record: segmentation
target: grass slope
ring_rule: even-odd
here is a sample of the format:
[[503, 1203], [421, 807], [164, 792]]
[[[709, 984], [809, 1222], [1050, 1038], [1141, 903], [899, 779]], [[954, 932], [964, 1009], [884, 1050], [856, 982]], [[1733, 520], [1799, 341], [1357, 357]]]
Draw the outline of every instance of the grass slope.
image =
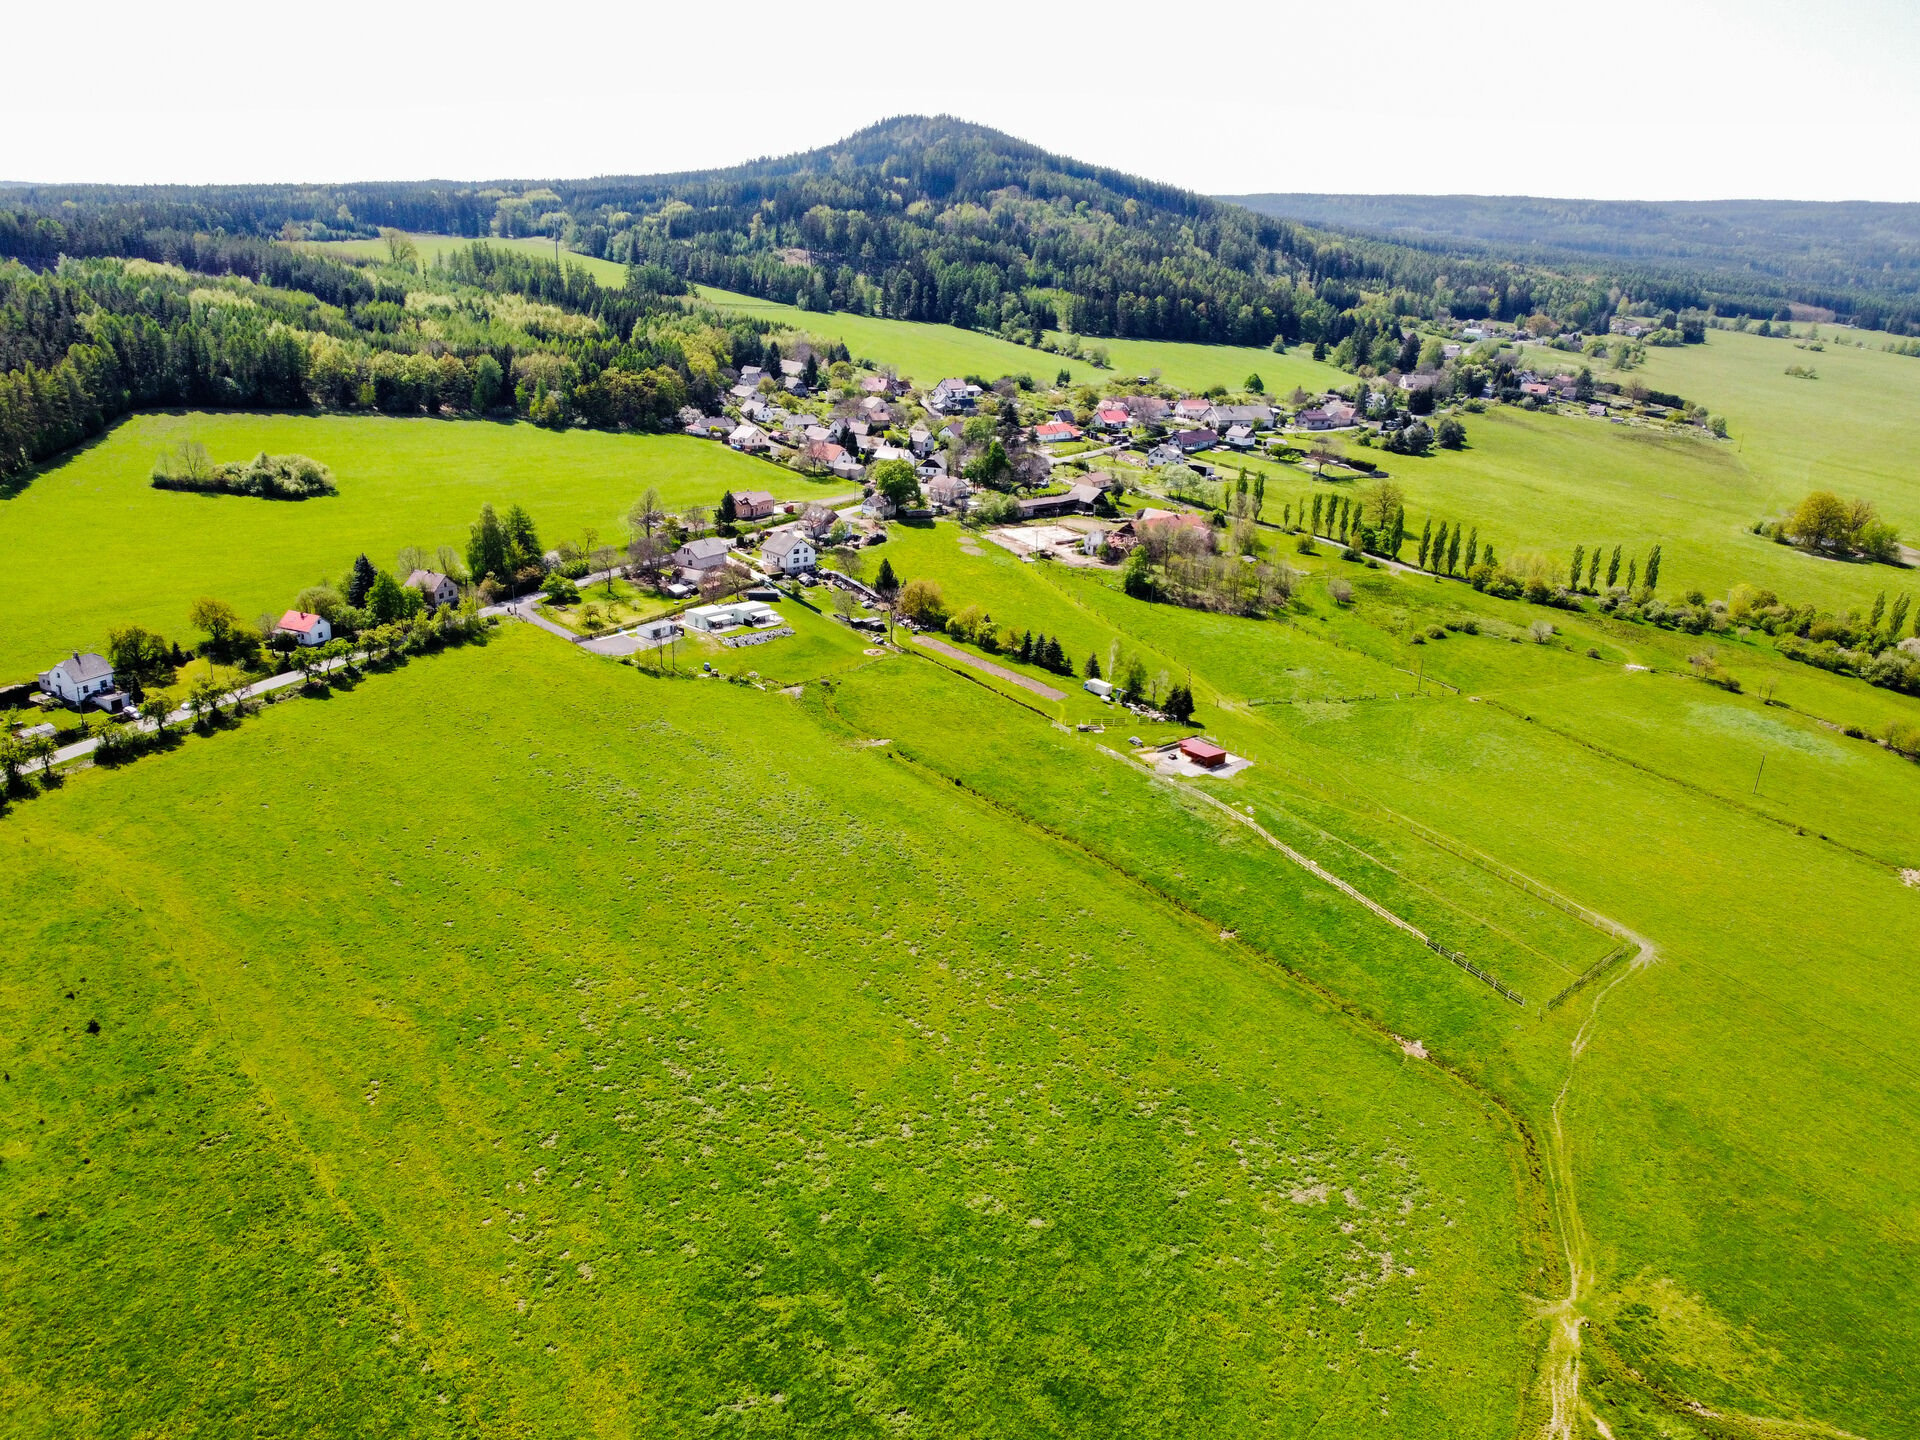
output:
[[[1508, 1128], [1495, 1111], [1109, 869], [881, 750], [846, 744], [833, 717], [769, 692], [644, 678], [518, 628], [488, 647], [414, 665], [120, 774], [84, 774], [0, 826], [0, 1059], [11, 1097], [0, 1128], [0, 1396], [18, 1434], [353, 1428], [362, 1433], [1494, 1435], [1513, 1428], [1530, 1361]], [[941, 673], [898, 659], [859, 673]]]
[[[992, 563], [981, 590], [1063, 629], [1089, 613], [1132, 642], [1192, 661], [1207, 733], [1259, 763], [1239, 778], [1201, 784], [1510, 980], [1531, 1002], [1518, 1012], [1431, 956], [1396, 963], [1325, 921], [1301, 939], [1299, 878], [1245, 831], [1097, 753], [1108, 738], [1062, 735], [996, 701], [1005, 718], [972, 717], [955, 697], [893, 693], [890, 671], [862, 671], [840, 687], [838, 704], [861, 729], [912, 747], [918, 758], [1170, 891], [1509, 1096], [1544, 1137], [1552, 1099], [1567, 1082], [1568, 1159], [1598, 1287], [1587, 1299], [1589, 1392], [1619, 1434], [1704, 1433], [1626, 1386], [1617, 1362], [1714, 1408], [1896, 1437], [1919, 1400], [1895, 1359], [1920, 1305], [1914, 1242], [1920, 1151], [1905, 1120], [1920, 1102], [1920, 1077], [1904, 1057], [1919, 1043], [1920, 979], [1905, 959], [1920, 900], [1897, 873], [1920, 858], [1908, 818], [1920, 805], [1920, 769], [1810, 716], [1690, 680], [1687, 655], [1711, 647], [1748, 686], [1850, 724], [1920, 710], [1911, 701], [1781, 662], [1756, 641], [1688, 637], [1555, 613], [1552, 645], [1513, 644], [1541, 610], [1486, 599], [1459, 585], [1328, 566], [1357, 579], [1353, 610], [1330, 606], [1313, 580], [1290, 624], [1236, 620], [1144, 605], [1084, 573]], [[1516, 869], [1651, 936], [1660, 958], [1609, 995], [1576, 1065], [1569, 1045], [1604, 985], [1551, 1010], [1539, 1001], [1611, 947], [1459, 860], [1475, 853]], [[981, 560], [940, 561], [940, 530], [909, 568], [945, 582], [950, 606], [970, 600]], [[1371, 664], [1380, 680], [1417, 666], [1464, 692], [1351, 698]], [[1483, 632], [1410, 646], [1416, 628], [1476, 616]], [[952, 743], [954, 730], [997, 736], [985, 751]]]
[[[15, 554], [68, 557], [32, 584], [18, 585], [0, 624], [0, 674], [12, 676], [42, 669], [71, 648], [100, 648], [110, 625], [134, 622], [186, 639], [185, 609], [203, 593], [227, 598], [247, 616], [282, 609], [302, 586], [340, 574], [361, 550], [382, 566], [405, 544], [461, 546], [482, 503], [525, 505], [548, 545], [594, 526], [603, 538], [617, 539], [624, 512], [646, 487], [656, 486], [668, 505], [714, 504], [724, 488], [773, 488], [781, 498], [838, 493], [714, 444], [680, 436], [626, 436], [580, 430], [555, 433], [527, 425], [372, 417], [162, 413], [133, 417], [0, 503], [0, 546]], [[338, 496], [294, 503], [154, 490], [147, 481], [155, 453], [185, 435], [203, 439], [216, 459], [244, 459], [258, 451], [307, 453], [333, 468]]]
[[[535, 237], [486, 237], [485, 242], [491, 247], [583, 267], [605, 287], [620, 288], [625, 285], [626, 267], [622, 264], [556, 247], [550, 239]], [[304, 247], [322, 254], [356, 258], [386, 260], [390, 251], [384, 238], [346, 241], [307, 242]], [[449, 252], [476, 243], [472, 238], [410, 233], [421, 263], [430, 265]]]
[[[1875, 591], [1909, 584], [1910, 571], [1817, 559], [1749, 532], [1753, 521], [1780, 508], [1786, 489], [1755, 472], [1749, 456], [1728, 443], [1609, 424], [1602, 420], [1501, 408], [1466, 418], [1470, 446], [1425, 457], [1372, 455], [1407, 493], [1410, 561], [1424, 521], [1469, 524], [1507, 560], [1522, 551], [1540, 551], [1564, 570], [1574, 545], [1624, 545], [1625, 557], [1644, 557], [1654, 542], [1663, 545], [1661, 589], [1672, 596], [1694, 587], [1719, 597], [1740, 581], [1765, 585], [1795, 600], [1839, 609], [1870, 602]], [[1359, 496], [1367, 481], [1319, 482], [1296, 468], [1219, 456], [1230, 474], [1242, 465], [1267, 472], [1266, 511], [1277, 522], [1281, 505], [1315, 493]]]
[[[1920, 478], [1912, 459], [1920, 450], [1920, 360], [1880, 351], [1887, 337], [1825, 328], [1826, 348], [1819, 352], [1797, 348], [1792, 341], [1710, 329], [1704, 345], [1651, 349], [1641, 372], [1650, 386], [1682, 394], [1726, 415], [1742, 463], [1758, 482], [1761, 513], [1782, 513], [1812, 488], [1830, 488], [1849, 498], [1866, 495], [1912, 540], [1920, 533]], [[1818, 378], [1809, 381], [1784, 374], [1791, 365], [1813, 368]], [[1866, 340], [1864, 350], [1837, 343], [1841, 336]]]

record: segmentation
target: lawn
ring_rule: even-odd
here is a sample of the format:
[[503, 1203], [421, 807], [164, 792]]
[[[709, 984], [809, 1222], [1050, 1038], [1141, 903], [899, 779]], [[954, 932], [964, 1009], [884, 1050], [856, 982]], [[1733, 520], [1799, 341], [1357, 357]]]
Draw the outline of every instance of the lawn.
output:
[[[1510, 1128], [1498, 1111], [1141, 885], [880, 747], [857, 745], [817, 699], [643, 675], [514, 626], [489, 645], [415, 663], [118, 773], [83, 773], [0, 824], [0, 1059], [10, 1098], [0, 1117], [0, 1384], [13, 1434], [306, 1433], [628, 1433], [708, 1435], [1506, 1434], [1519, 1425], [1537, 1330], [1520, 1295], [1530, 1272]], [[1422, 958], [1391, 931], [1302, 906], [1299, 944], [1349, 943], [1389, 967]], [[857, 673], [941, 676], [900, 658]]]
[[[1158, 373], [1162, 384], [1199, 393], [1218, 385], [1238, 393], [1251, 375], [1260, 376], [1266, 395], [1284, 400], [1297, 386], [1316, 396], [1330, 388], [1351, 386], [1353, 377], [1335, 367], [1311, 358], [1311, 347], [1292, 347], [1282, 355], [1269, 349], [1168, 341], [1082, 336], [1079, 340], [1084, 347], [1101, 347], [1107, 350], [1114, 375], [1127, 378]], [[1057, 341], [1067, 338], [1055, 332], [1051, 337]]]
[[[0, 547], [12, 553], [86, 558], [22, 585], [0, 613], [0, 675], [11, 677], [38, 671], [72, 648], [99, 649], [112, 626], [136, 622], [191, 644], [185, 613], [194, 599], [207, 593], [229, 600], [248, 618], [287, 607], [301, 587], [343, 574], [358, 552], [387, 567], [403, 545], [463, 547], [482, 503], [526, 506], [548, 546], [594, 527], [603, 541], [621, 543], [623, 515], [644, 489], [655, 486], [669, 507], [715, 503], [724, 488], [772, 488], [781, 498], [800, 498], [816, 488], [802, 478], [711, 443], [681, 436], [618, 435], [584, 430], [553, 432], [525, 424], [378, 417], [154, 413], [136, 416], [37, 477], [24, 491], [0, 501]], [[332, 467], [340, 494], [299, 503], [155, 490], [147, 482], [158, 450], [189, 435], [205, 441], [215, 460], [244, 459], [258, 451], [306, 453]]]

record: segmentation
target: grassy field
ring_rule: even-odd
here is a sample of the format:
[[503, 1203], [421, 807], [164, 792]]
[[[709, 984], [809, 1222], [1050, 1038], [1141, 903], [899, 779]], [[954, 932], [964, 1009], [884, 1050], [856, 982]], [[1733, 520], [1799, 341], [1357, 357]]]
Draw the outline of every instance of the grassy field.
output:
[[[0, 971], [0, 1060], [11, 1098], [0, 1119], [0, 1394], [16, 1435], [214, 1432], [407, 1434], [1507, 1434], [1519, 1424], [1532, 1354], [1517, 1158], [1500, 1112], [1134, 881], [845, 730], [823, 699], [650, 678], [514, 626], [491, 646], [414, 664], [119, 774], [83, 774], [0, 825], [3, 953], [34, 960]], [[1336, 912], [1328, 928], [1384, 970], [1420, 962], [1418, 946]], [[881, 662], [907, 685], [944, 673], [903, 658]]]
[[[604, 286], [619, 288], [625, 286], [626, 265], [555, 247], [550, 239], [535, 237], [485, 237], [485, 243], [496, 248], [583, 267]], [[305, 247], [318, 253], [384, 260], [390, 255], [386, 239], [309, 242]], [[410, 237], [422, 262], [429, 265], [448, 252], [476, 243], [473, 238], [411, 233]]]
[[[1611, 424], [1595, 418], [1497, 408], [1466, 418], [1468, 448], [1418, 457], [1371, 454], [1406, 494], [1412, 558], [1425, 520], [1473, 526], [1507, 560], [1522, 552], [1540, 552], [1564, 571], [1574, 545], [1624, 546], [1625, 557], [1643, 559], [1654, 542], [1662, 545], [1661, 589], [1672, 597], [1697, 586], [1710, 597], [1723, 597], [1736, 582], [1763, 585], [1795, 601], [1837, 609], [1869, 604], [1878, 590], [1920, 589], [1909, 570], [1819, 559], [1751, 533], [1752, 522], [1782, 509], [1789, 491], [1755, 470], [1748, 450], [1707, 438]], [[1358, 498], [1367, 492], [1369, 480], [1320, 481], [1296, 467], [1248, 456], [1210, 456], [1231, 475], [1240, 467], [1267, 474], [1266, 518], [1279, 521], [1282, 507], [1314, 493]]]
[[[1650, 349], [1639, 374], [1654, 388], [1675, 391], [1726, 416], [1739, 460], [1756, 481], [1757, 499], [1772, 513], [1782, 513], [1814, 487], [1872, 499], [1911, 542], [1920, 535], [1920, 474], [1912, 460], [1920, 450], [1920, 359], [1883, 353], [1884, 335], [1862, 336], [1870, 349], [1834, 343], [1835, 337], [1854, 333], [1823, 328], [1829, 342], [1820, 353], [1799, 348], [1791, 341], [1709, 329], [1705, 345]], [[1818, 378], [1809, 381], [1784, 374], [1791, 365], [1813, 368]]]
[[[20, 586], [0, 612], [0, 676], [36, 672], [73, 647], [99, 648], [110, 626], [133, 621], [187, 640], [186, 609], [201, 594], [227, 598], [247, 617], [284, 608], [302, 586], [340, 575], [361, 551], [385, 567], [403, 545], [462, 547], [482, 503], [525, 505], [549, 546], [591, 527], [616, 544], [627, 508], [651, 485], [669, 506], [715, 503], [724, 488], [772, 488], [782, 499], [837, 492], [711, 443], [680, 436], [626, 436], [580, 430], [555, 433], [529, 425], [378, 417], [160, 413], [133, 417], [0, 504], [0, 544], [13, 553], [86, 557], [40, 583]], [[339, 495], [296, 504], [155, 490], [147, 482], [155, 453], [187, 435], [204, 441], [216, 460], [243, 459], [258, 451], [306, 453], [332, 467]]]
[[[1125, 769], [1100, 768], [1100, 740], [977, 717], [964, 727], [999, 737], [986, 751], [952, 745], [955, 715], [991, 701], [982, 688], [946, 680], [946, 695], [901, 695], [889, 671], [861, 671], [835, 695], [849, 720], [1154, 883], [1176, 890], [1204, 863], [1203, 912], [1500, 1090], [1545, 1133], [1554, 1097], [1566, 1083], [1567, 1167], [1595, 1280], [1581, 1307], [1593, 1322], [1585, 1392], [1620, 1435], [1697, 1433], [1622, 1380], [1621, 1362], [1715, 1408], [1892, 1437], [1916, 1397], [1886, 1376], [1919, 1300], [1910, 1217], [1920, 1212], [1913, 1141], [1902, 1120], [1920, 1098], [1920, 1079], [1899, 1056], [1914, 1043], [1915, 975], [1900, 957], [1920, 903], [1896, 872], [1920, 859], [1909, 819], [1920, 804], [1920, 769], [1812, 717], [1688, 679], [1695, 638], [1556, 614], [1552, 644], [1514, 644], [1539, 610], [1486, 599], [1459, 585], [1354, 570], [1361, 599], [1350, 611], [1329, 605], [1311, 582], [1292, 624], [1244, 621], [1140, 604], [1087, 574], [940, 552], [941, 526], [907, 568], [943, 580], [950, 606], [983, 596], [1064, 630], [1093, 616], [1130, 642], [1192, 661], [1207, 732], [1257, 765], [1219, 790], [1276, 834], [1356, 881], [1520, 989], [1527, 1011], [1489, 1007], [1478, 984], [1441, 963], [1381, 968], [1345, 933], [1320, 947], [1299, 918], [1311, 899], [1260, 845], [1165, 791], [1127, 796]], [[1540, 1004], [1612, 947], [1499, 883], [1469, 853], [1515, 868], [1652, 936], [1659, 959], [1609, 998], [1578, 1064], [1569, 1069], [1569, 1041], [1603, 984], [1552, 1010]], [[1914, 702], [1780, 661], [1757, 641], [1708, 641], [1747, 685], [1846, 724], [1920, 712]], [[1411, 646], [1416, 628], [1466, 615], [1483, 631]], [[1408, 693], [1414, 666], [1463, 690]]]

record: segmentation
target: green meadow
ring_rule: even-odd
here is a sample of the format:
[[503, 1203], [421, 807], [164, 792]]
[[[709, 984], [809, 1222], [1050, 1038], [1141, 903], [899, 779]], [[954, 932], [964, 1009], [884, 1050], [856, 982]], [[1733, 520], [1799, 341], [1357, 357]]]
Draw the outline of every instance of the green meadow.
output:
[[[1654, 388], [1673, 391], [1726, 416], [1734, 448], [1743, 468], [1754, 477], [1770, 513], [1782, 513], [1815, 487], [1871, 499], [1911, 542], [1920, 535], [1920, 473], [1912, 459], [1920, 450], [1920, 359], [1883, 352], [1884, 335], [1822, 327], [1824, 349], [1815, 352], [1785, 338], [1762, 338], [1747, 332], [1709, 330], [1704, 345], [1649, 349], [1639, 374]], [[1817, 378], [1809, 380], [1786, 375], [1790, 365], [1813, 369]]]
[[[86, 556], [61, 582], [22, 588], [0, 610], [0, 675], [38, 671], [70, 649], [102, 646], [107, 628], [132, 621], [187, 641], [186, 608], [201, 594], [225, 598], [247, 616], [283, 609], [301, 587], [338, 575], [362, 552], [384, 567], [404, 545], [465, 547], [469, 526], [484, 503], [526, 506], [548, 546], [594, 528], [603, 540], [623, 544], [623, 516], [643, 491], [654, 486], [669, 507], [715, 504], [725, 488], [771, 488], [783, 499], [844, 493], [698, 439], [571, 430], [557, 433], [529, 425], [362, 416], [153, 413], [133, 417], [0, 502], [0, 545], [11, 553]], [[332, 467], [339, 495], [295, 503], [156, 490], [148, 482], [154, 456], [187, 436], [203, 440], [216, 460], [244, 459], [259, 451], [304, 453]]]
[[[482, 237], [485, 243], [495, 248], [582, 267], [604, 286], [619, 288], [625, 285], [626, 265], [555, 247], [553, 240], [539, 237], [491, 237]], [[303, 246], [318, 253], [362, 259], [386, 260], [390, 253], [386, 239], [380, 238], [345, 241], [309, 242]], [[475, 243], [475, 238], [410, 233], [408, 237], [422, 262], [430, 265], [452, 251]]]
[[[1500, 407], [1465, 417], [1467, 448], [1414, 457], [1364, 451], [1405, 491], [1412, 542], [1403, 554], [1411, 560], [1424, 523], [1467, 524], [1505, 560], [1530, 552], [1543, 555], [1564, 573], [1574, 545], [1623, 548], [1622, 583], [1627, 559], [1643, 560], [1654, 543], [1662, 545], [1661, 589], [1673, 596], [1697, 587], [1710, 597], [1723, 597], [1737, 582], [1763, 585], [1796, 602], [1836, 609], [1868, 605], [1876, 592], [1913, 588], [1908, 570], [1819, 558], [1751, 533], [1754, 521], [1781, 513], [1806, 492], [1759, 473], [1749, 461], [1754, 449], [1699, 434], [1674, 434], [1587, 417]], [[1224, 453], [1207, 456], [1231, 476], [1240, 468], [1267, 475], [1265, 515], [1278, 522], [1283, 504], [1299, 508], [1300, 496], [1363, 497], [1370, 483], [1364, 478], [1322, 481], [1296, 466]]]
[[[830, 696], [650, 677], [513, 626], [489, 645], [415, 663], [118, 773], [91, 772], [17, 808], [0, 829], [3, 951], [34, 962], [0, 972], [0, 1059], [10, 1099], [0, 1123], [0, 1391], [14, 1434], [212, 1432], [408, 1434], [1509, 1434], [1524, 1422], [1539, 1330], [1522, 1295], [1547, 1260], [1513, 1127], [1497, 1106], [1290, 978], [1271, 958], [1106, 863], [849, 730]], [[1393, 971], [1425, 957], [1397, 932], [1303, 910], [1297, 945]], [[916, 685], [944, 673], [902, 656], [858, 672]]]
[[[1509, 1098], [1544, 1137], [1563, 1084], [1565, 1195], [1577, 1208], [1589, 1331], [1583, 1392], [1618, 1434], [1689, 1434], [1685, 1419], [1624, 1378], [1628, 1369], [1726, 1412], [1894, 1436], [1917, 1397], [1890, 1373], [1917, 1305], [1911, 1219], [1920, 1209], [1909, 1126], [1920, 1080], [1899, 1057], [1913, 1042], [1917, 978], [1903, 958], [1920, 899], [1898, 876], [1919, 857], [1910, 818], [1920, 804], [1920, 770], [1838, 727], [1920, 716], [1915, 702], [1781, 661], [1757, 640], [1700, 639], [1555, 613], [1551, 643], [1522, 641], [1538, 610], [1428, 579], [1361, 572], [1352, 609], [1330, 605], [1315, 577], [1285, 622], [1235, 620], [1130, 601], [1100, 576], [986, 556], [940, 560], [946, 526], [892, 553], [901, 572], [941, 578], [951, 605], [990, 596], [998, 612], [1094, 645], [1105, 635], [1191, 662], [1207, 733], [1257, 765], [1207, 789], [1502, 978], [1529, 1002], [1514, 1009], [1444, 962], [1381, 967], [1350, 931], [1328, 931], [1341, 909], [1242, 829], [1162, 782], [1136, 788], [1116, 740], [994, 720], [988, 690], [947, 676], [905, 698], [891, 671], [860, 671], [837, 689], [839, 712], [918, 759], [1170, 892]], [[1656, 957], [1647, 968], [1617, 966], [1555, 1008], [1544, 1004], [1615, 949], [1615, 942], [1498, 877], [1516, 871], [1649, 937]], [[1693, 680], [1687, 657], [1707, 644], [1749, 689], [1735, 696]], [[953, 745], [956, 715], [1002, 738], [985, 750]], [[1413, 646], [1427, 624], [1466, 617], [1482, 628]], [[1593, 1013], [1595, 1025], [1575, 1063], [1572, 1034]]]

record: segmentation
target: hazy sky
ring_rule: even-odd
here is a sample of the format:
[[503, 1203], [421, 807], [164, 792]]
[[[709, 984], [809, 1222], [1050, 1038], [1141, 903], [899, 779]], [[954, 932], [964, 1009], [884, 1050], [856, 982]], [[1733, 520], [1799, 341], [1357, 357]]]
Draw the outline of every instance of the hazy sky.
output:
[[0, 105], [0, 179], [119, 182], [549, 177], [699, 168], [812, 147], [894, 113], [950, 113], [1008, 131], [1054, 150], [1213, 193], [1267, 190], [1520, 193], [1626, 198], [1786, 197], [1920, 201], [1920, 0], [1643, 0], [1523, 5], [1457, 0], [1127, 6], [964, 3], [831, 7], [730, 2], [411, 5], [399, 0], [268, 5], [205, 0], [109, 4], [15, 6], [4, 24], [12, 59]]

